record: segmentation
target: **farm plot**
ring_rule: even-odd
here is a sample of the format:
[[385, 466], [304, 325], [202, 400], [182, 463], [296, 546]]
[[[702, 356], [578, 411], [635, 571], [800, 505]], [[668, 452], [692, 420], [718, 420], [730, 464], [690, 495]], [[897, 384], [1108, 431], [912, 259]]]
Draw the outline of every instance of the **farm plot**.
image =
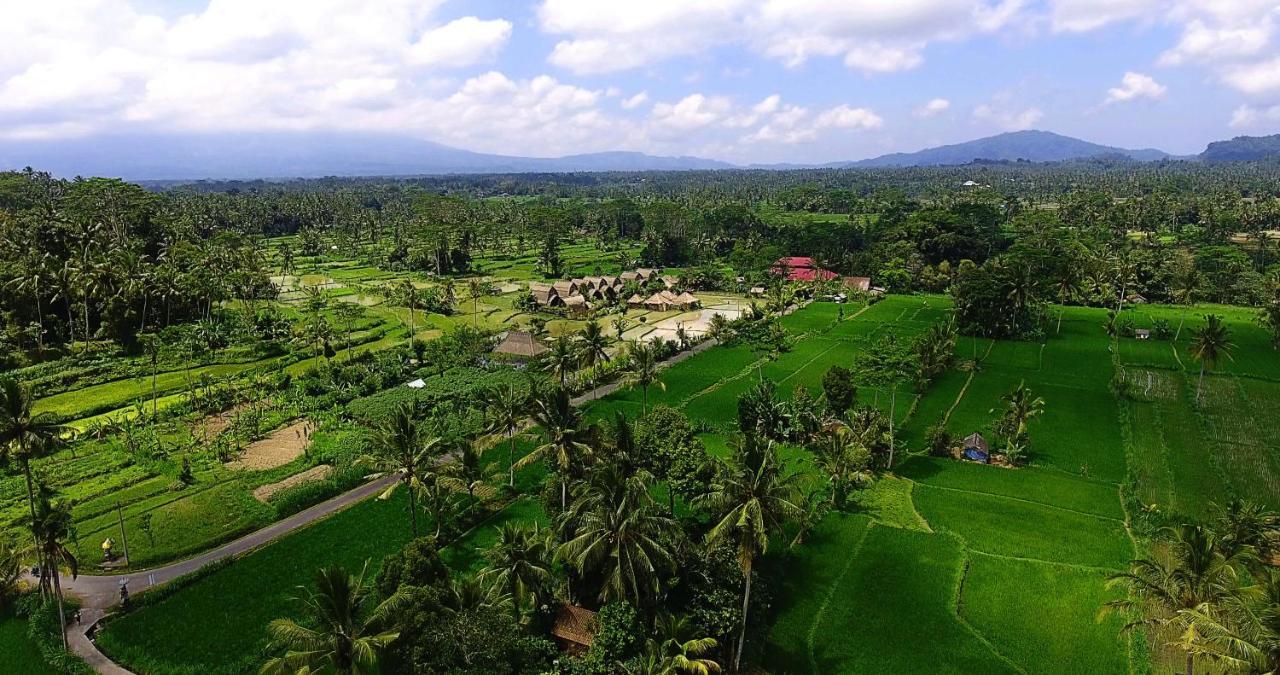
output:
[[950, 537], [879, 526], [862, 526], [855, 520], [844, 520], [844, 527], [829, 535], [831, 542], [799, 548], [793, 557], [797, 570], [796, 585], [786, 591], [779, 626], [771, 633], [766, 665], [773, 672], [802, 673], [920, 672], [989, 673], [1016, 672], [1014, 665], [1001, 657], [956, 615], [956, 602], [961, 581], [964, 554], [959, 544]]
[[904, 477], [929, 486], [955, 489], [971, 493], [1028, 500], [1073, 511], [1115, 519], [1123, 519], [1124, 513], [1116, 485], [1071, 475], [1051, 469], [1028, 468], [1012, 470], [935, 457], [915, 457], [899, 466], [898, 473]]
[[1133, 548], [1121, 521], [1043, 504], [1021, 498], [996, 496], [920, 483], [914, 494], [916, 506], [932, 528], [957, 534], [974, 550], [992, 555], [1070, 563], [1096, 568], [1119, 569], [1133, 556]]
[[[1280, 453], [1274, 452], [1280, 445], [1280, 432], [1275, 423], [1276, 410], [1280, 410], [1280, 385], [1259, 380], [1247, 380], [1227, 376], [1205, 378], [1202, 395], [1196, 406], [1205, 433], [1215, 449], [1213, 460], [1228, 479], [1233, 494], [1263, 500], [1274, 507], [1280, 502]], [[1225, 498], [1219, 495], [1218, 502]]]
[[960, 601], [960, 614], [998, 650], [1028, 673], [1123, 673], [1130, 670], [1125, 638], [1121, 637], [1122, 617], [1114, 614], [1101, 622], [1092, 619], [1103, 603], [1115, 597], [1105, 589], [1106, 574], [1099, 571], [1033, 561], [1004, 559], [975, 553], [970, 558]]

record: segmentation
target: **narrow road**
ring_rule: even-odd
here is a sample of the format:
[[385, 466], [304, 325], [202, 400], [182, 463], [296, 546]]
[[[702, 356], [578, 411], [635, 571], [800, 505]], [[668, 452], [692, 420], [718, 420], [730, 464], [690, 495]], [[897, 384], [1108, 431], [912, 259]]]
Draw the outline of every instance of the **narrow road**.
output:
[[[60, 573], [63, 591], [81, 601], [81, 622], [68, 626], [68, 642], [71, 650], [95, 670], [106, 675], [133, 675], [98, 650], [90, 635], [97, 623], [119, 603], [121, 586], [126, 584], [131, 595], [195, 572], [208, 565], [247, 553], [382, 491], [397, 479], [395, 474], [368, 483], [216, 548], [186, 560], [156, 568], [115, 575], [81, 576], [75, 579]], [[573, 405], [581, 405], [608, 395], [626, 385], [625, 380], [600, 386], [572, 399]], [[706, 340], [658, 365], [663, 370], [719, 344], [713, 340]], [[28, 574], [26, 580], [35, 584], [36, 579]]]

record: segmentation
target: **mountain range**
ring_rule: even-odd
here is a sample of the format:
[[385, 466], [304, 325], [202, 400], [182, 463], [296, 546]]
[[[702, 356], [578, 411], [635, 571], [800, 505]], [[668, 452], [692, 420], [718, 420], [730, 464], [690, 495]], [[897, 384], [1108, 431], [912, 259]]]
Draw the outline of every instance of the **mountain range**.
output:
[[1203, 154], [1178, 158], [1156, 149], [1134, 150], [1101, 145], [1045, 131], [1009, 132], [962, 143], [856, 161], [821, 164], [783, 164], [740, 166], [721, 161], [687, 156], [658, 156], [637, 152], [604, 152], [548, 158], [536, 158], [480, 153], [395, 134], [317, 132], [137, 135], [120, 134], [61, 139], [0, 140], [0, 170], [33, 167], [62, 176], [110, 176], [142, 181], [218, 179], [307, 178], [330, 176], [403, 176], [441, 174], [738, 169], [865, 168], [960, 165], [978, 161], [1013, 161], [1054, 162], [1103, 157], [1139, 161], [1178, 159], [1213, 161], [1253, 161], [1280, 156], [1280, 136], [1246, 137], [1211, 143]]

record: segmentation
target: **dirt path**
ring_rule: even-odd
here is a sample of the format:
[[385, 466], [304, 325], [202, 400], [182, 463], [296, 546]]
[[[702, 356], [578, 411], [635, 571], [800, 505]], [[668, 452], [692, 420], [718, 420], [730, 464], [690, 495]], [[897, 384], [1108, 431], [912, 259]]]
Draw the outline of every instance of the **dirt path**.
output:
[[271, 434], [265, 438], [249, 445], [239, 458], [226, 464], [227, 468], [234, 470], [265, 470], [285, 465], [303, 455], [311, 440], [312, 424], [306, 420], [300, 420]]

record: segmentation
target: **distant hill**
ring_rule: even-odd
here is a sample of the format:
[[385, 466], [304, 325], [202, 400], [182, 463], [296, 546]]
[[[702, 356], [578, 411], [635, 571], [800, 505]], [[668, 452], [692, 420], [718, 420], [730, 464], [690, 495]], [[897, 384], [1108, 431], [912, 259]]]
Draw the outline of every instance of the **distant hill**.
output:
[[304, 178], [331, 176], [401, 176], [431, 174], [472, 173], [678, 170], [733, 168], [727, 163], [693, 157], [663, 157], [634, 152], [606, 152], [551, 158], [533, 158], [477, 153], [419, 139], [390, 134], [305, 132], [285, 133], [261, 133], [136, 135], [108, 135], [66, 139], [0, 141], [0, 170], [30, 166], [62, 176], [106, 176], [137, 180], [190, 180], [207, 179]]
[[1167, 153], [1154, 149], [1132, 150], [1101, 145], [1045, 131], [1029, 130], [1002, 134], [957, 144], [941, 146], [910, 153], [896, 153], [856, 162], [840, 163], [839, 166], [862, 167], [899, 167], [967, 164], [978, 160], [1052, 162], [1104, 156], [1121, 156], [1140, 161], [1152, 161], [1170, 157]]
[[1280, 134], [1260, 137], [1239, 136], [1230, 140], [1213, 142], [1198, 156], [1202, 161], [1213, 162], [1235, 162], [1256, 161], [1280, 158]]

